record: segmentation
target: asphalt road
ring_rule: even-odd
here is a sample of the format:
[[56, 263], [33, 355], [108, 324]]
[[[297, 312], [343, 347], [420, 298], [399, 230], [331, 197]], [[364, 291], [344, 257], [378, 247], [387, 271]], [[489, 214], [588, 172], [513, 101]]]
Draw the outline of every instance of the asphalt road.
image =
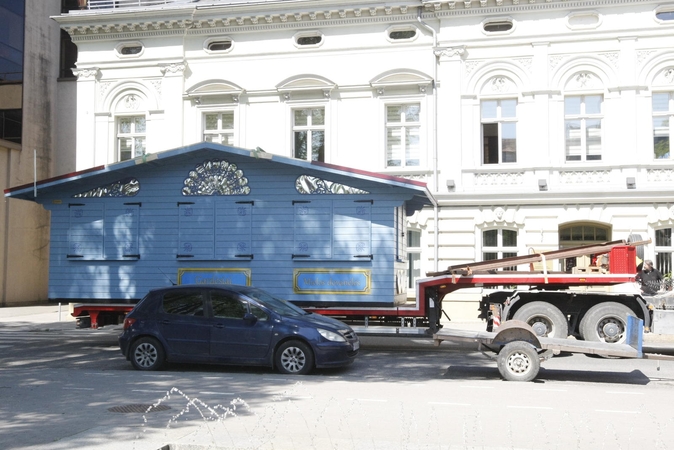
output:
[[530, 383], [502, 382], [494, 362], [468, 346], [445, 343], [435, 348], [429, 338], [362, 337], [362, 351], [352, 367], [334, 370], [321, 370], [303, 377], [281, 375], [265, 368], [169, 365], [163, 372], [136, 372], [120, 353], [116, 341], [120, 327], [78, 330], [68, 324], [0, 324], [0, 447], [4, 449], [143, 449], [200, 450], [208, 448], [261, 449], [611, 449], [671, 448], [674, 393], [674, 362], [593, 358], [582, 355], [560, 355], [544, 363], [537, 379]]

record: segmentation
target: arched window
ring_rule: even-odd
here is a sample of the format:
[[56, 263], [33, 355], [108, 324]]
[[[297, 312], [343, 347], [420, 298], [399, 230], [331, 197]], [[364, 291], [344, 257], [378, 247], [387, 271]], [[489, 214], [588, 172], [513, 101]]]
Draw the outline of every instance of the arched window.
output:
[[[484, 230], [482, 236], [482, 260], [486, 261], [511, 257], [517, 256], [518, 249], [517, 242], [517, 231], [503, 228]], [[503, 270], [510, 271], [518, 270], [516, 266], [503, 268]]]
[[[565, 225], [559, 228], [559, 247], [560, 249], [607, 242], [611, 240], [611, 229], [609, 225], [578, 223], [574, 223]], [[581, 257], [577, 258], [568, 258], [562, 261], [562, 270], [569, 272], [575, 267], [588, 267], [593, 262], [587, 257]]]

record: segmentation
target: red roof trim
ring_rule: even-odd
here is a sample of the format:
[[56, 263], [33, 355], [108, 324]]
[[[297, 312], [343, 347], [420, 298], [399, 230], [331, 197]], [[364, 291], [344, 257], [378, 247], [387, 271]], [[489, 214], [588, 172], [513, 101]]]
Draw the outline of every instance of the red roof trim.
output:
[[[60, 180], [78, 176], [84, 174], [101, 170], [107, 167], [103, 165], [75, 172], [69, 173], [46, 179], [40, 180], [37, 183], [38, 186]], [[34, 186], [34, 182], [22, 185], [5, 189], [4, 192], [5, 194], [25, 189]]]
[[357, 174], [364, 175], [381, 179], [385, 180], [402, 182], [408, 184], [412, 184], [421, 187], [426, 187], [427, 183], [415, 180], [411, 180], [398, 176], [389, 175], [378, 173], [366, 171], [358, 169], [326, 163], [317, 161], [312, 161], [311, 164], [319, 166], [347, 172]]

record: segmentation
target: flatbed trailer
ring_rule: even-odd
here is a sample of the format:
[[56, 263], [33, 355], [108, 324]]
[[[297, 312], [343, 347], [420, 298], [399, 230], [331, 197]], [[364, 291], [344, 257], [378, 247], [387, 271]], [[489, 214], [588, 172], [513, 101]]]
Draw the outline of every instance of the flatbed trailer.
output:
[[674, 356], [643, 352], [643, 321], [633, 316], [629, 316], [627, 322], [627, 336], [625, 342], [620, 344], [613, 343], [582, 341], [570, 339], [539, 337], [528, 323], [515, 320], [510, 321], [500, 327], [497, 332], [443, 329], [436, 332], [433, 337], [435, 345], [439, 346], [443, 341], [472, 342], [477, 344], [477, 350], [496, 361], [501, 376], [508, 381], [531, 381], [537, 377], [540, 367], [540, 363], [562, 352], [598, 355], [607, 357], [655, 359], [674, 361]]

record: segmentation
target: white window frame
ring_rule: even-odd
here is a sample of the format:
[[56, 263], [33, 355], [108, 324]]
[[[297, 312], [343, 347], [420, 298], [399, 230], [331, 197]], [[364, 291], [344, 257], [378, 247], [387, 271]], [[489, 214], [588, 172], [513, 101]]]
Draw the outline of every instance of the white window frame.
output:
[[[480, 107], [480, 128], [481, 150], [481, 160], [483, 166], [488, 166], [502, 164], [513, 164], [517, 163], [517, 123], [518, 125], [517, 113], [519, 102], [517, 98], [509, 97], [505, 98], [484, 98], [480, 100], [479, 109]], [[486, 163], [485, 155], [485, 138], [484, 125], [497, 125], [498, 153], [498, 161]], [[514, 161], [504, 161], [504, 157], [505, 153], [503, 148], [504, 134], [503, 128], [504, 124], [514, 124], [515, 128], [515, 142]], [[483, 104], [486, 102], [496, 102], [496, 117], [492, 118], [483, 118]], [[502, 101], [515, 101], [515, 117], [504, 117], [502, 111]]]
[[[291, 125], [290, 141], [291, 157], [297, 159], [302, 159], [296, 157], [295, 136], [295, 132], [307, 132], [307, 143], [313, 142], [313, 133], [323, 131], [323, 158], [321, 162], [327, 162], [328, 142], [328, 133], [327, 126], [329, 118], [328, 115], [328, 105], [325, 103], [319, 103], [317, 104], [295, 104], [290, 107], [290, 127]], [[303, 110], [316, 110], [323, 109], [323, 125], [313, 125], [313, 114], [309, 116], [307, 125], [295, 125], [295, 112]], [[305, 161], [312, 162], [313, 148], [308, 144], [306, 149], [307, 153]]]
[[[422, 246], [421, 242], [422, 236], [421, 230], [408, 228], [406, 237], [407, 241], [407, 250], [408, 272], [408, 293], [415, 295], [416, 280], [423, 277], [421, 264]], [[413, 233], [419, 235], [419, 246], [410, 246], [410, 237]], [[413, 270], [419, 270], [419, 276], [414, 276]], [[413, 266], [418, 265], [418, 268]]]
[[[674, 241], [672, 238], [674, 235], [674, 231], [671, 226], [669, 227], [664, 227], [656, 229], [654, 234], [655, 236], [655, 244], [654, 248], [655, 254], [655, 268], [664, 275], [669, 275], [670, 283], [671, 285], [671, 275], [674, 268], [673, 262], [674, 250]], [[663, 230], [670, 230], [670, 245], [664, 245], [659, 238], [659, 232]]]
[[[117, 115], [114, 122], [115, 130], [115, 159], [117, 162], [121, 161], [130, 160], [148, 153], [147, 152], [148, 134], [147, 128], [149, 120], [145, 114], [136, 114], [132, 115]], [[145, 121], [145, 131], [141, 133], [135, 131], [135, 122], [131, 121], [132, 131], [128, 133], [120, 133], [120, 120], [137, 118], [142, 117]], [[132, 139], [131, 152], [130, 158], [124, 159], [121, 158], [121, 139]], [[136, 139], [143, 137], [144, 148], [141, 153], [136, 152]]]
[[[205, 142], [212, 142], [224, 145], [233, 146], [237, 145], [237, 122], [238, 116], [236, 109], [232, 108], [219, 108], [221, 109], [200, 110], [201, 118], [201, 139]], [[218, 125], [216, 130], [206, 130], [206, 116], [212, 114], [218, 114]], [[233, 117], [231, 129], [226, 128], [222, 128], [222, 115], [231, 113]], [[231, 143], [224, 142], [224, 144], [221, 139], [219, 141], [211, 140], [207, 140], [207, 135], [214, 136], [231, 135]]]
[[[424, 139], [425, 102], [418, 98], [399, 98], [385, 101], [383, 104], [384, 142], [384, 167], [389, 170], [412, 169], [418, 169], [423, 168], [425, 164]], [[400, 165], [390, 165], [391, 158], [389, 158], [389, 129], [396, 128], [400, 130], [401, 140], [408, 129], [415, 128], [418, 130], [418, 145], [417, 156], [418, 164], [414, 165], [407, 165], [407, 158], [408, 149], [406, 143], [400, 156]], [[407, 122], [404, 114], [401, 113], [401, 122], [389, 122], [388, 117], [388, 108], [392, 106], [412, 106], [417, 104], [419, 108], [419, 120], [415, 122]]]
[[[481, 248], [480, 254], [483, 261], [488, 260], [483, 256], [487, 253], [496, 253], [496, 258], [492, 259], [500, 259], [507, 257], [515, 256], [519, 254], [519, 243], [520, 237], [517, 229], [509, 227], [493, 227], [480, 230]], [[503, 231], [514, 232], [517, 240], [518, 241], [514, 247], [508, 247], [503, 244]], [[484, 234], [490, 231], [497, 231], [497, 246], [485, 246]], [[517, 270], [517, 266], [512, 266], [499, 269], [499, 270], [510, 271]], [[504, 256], [504, 253], [514, 253], [514, 255]]]
[[[604, 95], [601, 93], [589, 93], [587, 94], [573, 94], [565, 95], [563, 104], [564, 112], [564, 131], [563, 129], [564, 142], [565, 162], [570, 163], [602, 161], [604, 145], [604, 140], [603, 136], [604, 132]], [[598, 158], [590, 158], [587, 137], [587, 122], [590, 120], [599, 120], [599, 134], [600, 144]], [[567, 122], [572, 121], [580, 121], [580, 128], [578, 132], [580, 139], [580, 147], [578, 159], [568, 159], [577, 155], [569, 155], [567, 128]], [[601, 97], [600, 113], [586, 113], [586, 97]], [[567, 114], [566, 109], [566, 103], [567, 99], [581, 97], [580, 114]]]
[[[672, 146], [674, 135], [674, 91], [668, 91], [664, 92], [654, 92], [652, 96], [668, 95], [668, 104], [667, 111], [656, 111], [652, 104], [652, 109], [653, 118], [652, 122], [653, 128], [653, 156], [655, 160], [672, 160]], [[667, 137], [668, 141], [668, 152], [658, 159], [657, 154], [655, 141], [657, 137]], [[668, 126], [656, 127], [655, 121], [664, 119], [668, 120]]]

